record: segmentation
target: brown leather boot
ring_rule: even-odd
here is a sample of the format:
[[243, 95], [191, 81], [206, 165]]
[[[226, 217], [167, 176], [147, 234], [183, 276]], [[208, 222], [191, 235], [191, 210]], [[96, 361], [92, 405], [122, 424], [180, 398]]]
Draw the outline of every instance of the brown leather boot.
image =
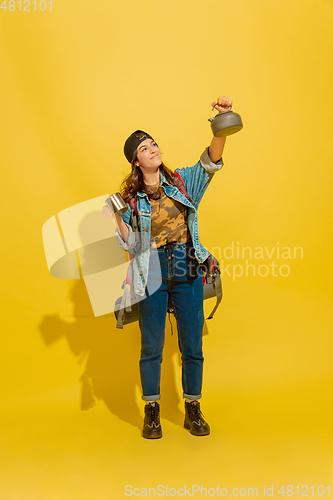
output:
[[160, 408], [157, 402], [150, 403], [145, 405], [145, 415], [143, 428], [143, 432], [142, 434], [144, 438], [151, 439], [162, 438], [162, 430], [160, 422]]
[[185, 416], [184, 427], [190, 430], [190, 433], [197, 436], [202, 436], [210, 434], [210, 427], [204, 419], [204, 417], [200, 409], [200, 404], [198, 401], [188, 402], [185, 401]]

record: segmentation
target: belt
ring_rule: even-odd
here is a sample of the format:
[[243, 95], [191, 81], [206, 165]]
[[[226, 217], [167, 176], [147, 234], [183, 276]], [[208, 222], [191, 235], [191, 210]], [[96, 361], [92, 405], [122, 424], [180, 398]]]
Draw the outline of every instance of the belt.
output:
[[169, 242], [166, 244], [162, 246], [157, 248], [158, 251], [166, 251], [168, 254], [168, 259], [171, 260], [174, 256], [174, 248], [176, 248], [180, 246], [184, 246], [188, 247], [192, 245], [192, 241], [191, 239], [186, 242], [182, 243], [173, 242]]

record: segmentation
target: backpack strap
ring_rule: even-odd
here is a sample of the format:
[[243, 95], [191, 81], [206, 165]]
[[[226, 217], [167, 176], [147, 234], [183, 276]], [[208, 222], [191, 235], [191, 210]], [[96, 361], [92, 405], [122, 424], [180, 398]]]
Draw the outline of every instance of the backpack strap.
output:
[[[117, 328], [123, 328], [124, 321], [131, 317], [132, 313], [133, 292], [132, 287], [133, 279], [133, 261], [131, 261], [127, 268], [126, 277], [122, 284], [122, 288], [124, 291], [119, 306], [118, 313], [115, 312], [116, 317], [117, 321]], [[116, 304], [119, 302], [117, 300]]]
[[123, 297], [122, 295], [120, 306], [118, 313], [118, 317], [116, 314], [117, 322], [116, 328], [120, 328], [121, 329], [123, 328], [124, 320], [126, 316], [126, 314], [128, 315], [132, 312], [131, 301], [131, 296], [129, 287], [127, 285], [127, 275], [126, 278], [123, 283], [122, 287], [124, 290]]
[[217, 300], [215, 305], [212, 311], [208, 317], [207, 320], [210, 319], [212, 319], [222, 299], [223, 294], [222, 293], [222, 283], [220, 274], [218, 274], [215, 278], [214, 283], [214, 287], [216, 292], [216, 296]]
[[[124, 290], [123, 295], [120, 302], [119, 309], [117, 313], [115, 312], [117, 323], [116, 327], [122, 329], [125, 319], [129, 317], [132, 313], [132, 298], [131, 289], [133, 281], [133, 271], [132, 269], [133, 263], [131, 254], [129, 254], [130, 262], [127, 268], [126, 277], [122, 285], [122, 289]], [[132, 214], [134, 230], [138, 231], [137, 224], [138, 211], [137, 206], [137, 199], [135, 195], [134, 200], [134, 211], [135, 215], [133, 217], [133, 206], [132, 199], [133, 198], [129, 199], [129, 204], [132, 210]]]
[[[138, 215], [137, 202], [137, 198], [135, 195], [134, 200], [134, 210], [136, 215]], [[133, 199], [132, 197], [129, 201], [129, 203], [133, 211], [132, 200]]]
[[210, 314], [207, 319], [212, 319], [222, 299], [223, 294], [222, 291], [222, 283], [221, 279], [219, 263], [215, 257], [211, 253], [204, 263], [206, 269], [203, 274], [203, 287], [207, 281], [207, 284], [212, 284], [215, 290], [216, 298], [216, 302], [215, 306]]
[[[129, 204], [132, 210], [132, 215], [131, 215], [133, 226], [134, 231], [138, 231], [138, 215], [137, 200], [137, 196], [135, 196], [134, 199], [134, 210], [133, 209], [133, 204], [132, 202], [133, 198], [129, 199]], [[133, 211], [134, 212], [134, 216], [133, 213]]]
[[184, 183], [180, 175], [176, 172], [174, 172], [174, 174], [178, 179], [182, 185], [184, 187], [178, 186], [180, 190], [186, 197], [187, 198], [188, 198], [187, 191]]
[[[215, 266], [214, 262], [214, 258], [212, 259], [211, 260], [211, 267], [209, 262], [210, 259], [208, 257], [207, 262], [207, 267], [209, 266], [212, 268], [209, 270], [208, 268], [208, 274], [212, 276], [214, 273], [214, 266]], [[206, 272], [203, 278], [203, 286], [206, 282], [207, 278], [207, 272]]]

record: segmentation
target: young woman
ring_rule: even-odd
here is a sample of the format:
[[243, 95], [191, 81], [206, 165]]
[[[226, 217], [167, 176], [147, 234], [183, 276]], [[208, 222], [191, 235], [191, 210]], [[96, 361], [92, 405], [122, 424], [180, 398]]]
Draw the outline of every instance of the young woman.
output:
[[[196, 165], [172, 171], [164, 165], [158, 145], [150, 135], [137, 129], [125, 142], [124, 153], [131, 166], [131, 172], [122, 183], [122, 195], [129, 208], [122, 216], [116, 216], [117, 227], [116, 232], [119, 246], [132, 254], [133, 262], [133, 288], [138, 301], [139, 321], [141, 336], [140, 374], [142, 387], [142, 398], [146, 403], [142, 437], [149, 438], [162, 438], [159, 409], [161, 367], [168, 299], [171, 296], [177, 324], [179, 346], [182, 358], [182, 383], [185, 402], [185, 418], [184, 425], [193, 435], [201, 436], [210, 434], [210, 428], [200, 409], [203, 370], [202, 333], [204, 321], [203, 304], [203, 286], [200, 266], [210, 254], [199, 242], [197, 208], [215, 172], [222, 168], [223, 163], [221, 158], [226, 138], [213, 137], [210, 146], [205, 149]], [[219, 111], [231, 110], [231, 99], [221, 95], [212, 105]], [[133, 229], [133, 215], [134, 207], [138, 215], [139, 239], [138, 232]], [[103, 208], [103, 214], [108, 217], [114, 216], [106, 204]]]

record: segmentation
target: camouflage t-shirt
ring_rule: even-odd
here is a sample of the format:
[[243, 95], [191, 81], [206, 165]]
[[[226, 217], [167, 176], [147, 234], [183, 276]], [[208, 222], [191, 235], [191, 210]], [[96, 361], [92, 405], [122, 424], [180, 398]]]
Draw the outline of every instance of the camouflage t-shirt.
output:
[[149, 190], [153, 192], [159, 191], [160, 198], [156, 200], [150, 199], [151, 207], [151, 235], [155, 240], [156, 246], [157, 248], [162, 246], [169, 242], [176, 243], [186, 243], [190, 238], [190, 233], [187, 224], [187, 207], [181, 203], [167, 196], [159, 181], [153, 185], [149, 185]]

